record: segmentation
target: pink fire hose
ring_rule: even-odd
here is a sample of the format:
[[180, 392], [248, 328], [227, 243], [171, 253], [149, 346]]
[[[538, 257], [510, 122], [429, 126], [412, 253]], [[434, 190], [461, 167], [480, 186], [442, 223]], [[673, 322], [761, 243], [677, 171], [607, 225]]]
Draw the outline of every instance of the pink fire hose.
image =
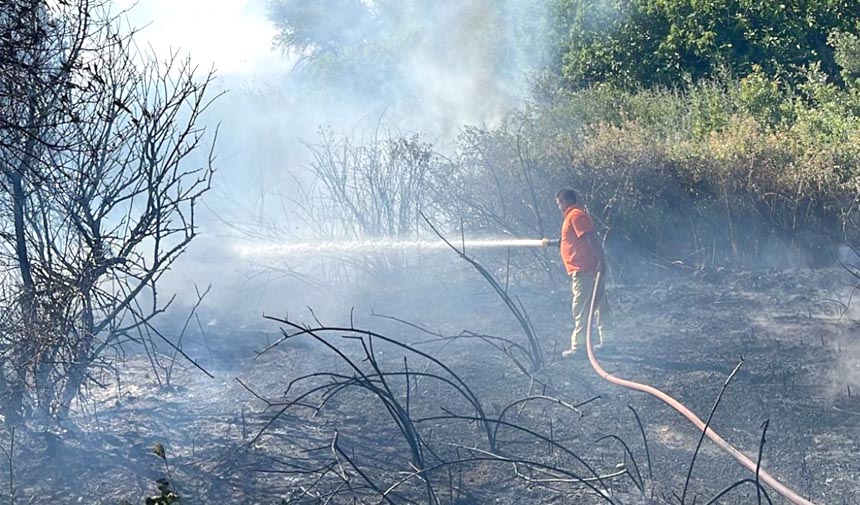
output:
[[[756, 472], [757, 464], [727, 442], [709, 427], [691, 411], [682, 404], [663, 392], [651, 386], [615, 377], [604, 370], [596, 359], [591, 346], [591, 331], [593, 315], [602, 274], [598, 272], [595, 281], [589, 310], [586, 334], [586, 348], [589, 361], [592, 367], [599, 376], [612, 383], [628, 388], [650, 394], [661, 400], [683, 415], [720, 447], [727, 452], [742, 465], [751, 471]], [[798, 505], [814, 505], [811, 501], [804, 498], [759, 467], [758, 471], [759, 479], [768, 485], [792, 503]]]

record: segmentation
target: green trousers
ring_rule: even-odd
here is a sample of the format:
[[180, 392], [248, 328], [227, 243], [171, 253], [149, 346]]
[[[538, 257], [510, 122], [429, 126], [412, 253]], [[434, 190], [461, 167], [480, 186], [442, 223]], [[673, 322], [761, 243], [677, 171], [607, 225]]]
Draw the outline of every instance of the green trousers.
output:
[[[597, 272], [575, 272], [571, 274], [573, 295], [572, 304], [572, 310], [574, 321], [574, 328], [571, 338], [571, 348], [576, 348], [578, 343], [584, 344], [586, 340], [586, 331], [588, 320], [588, 314], [591, 304]], [[597, 294], [597, 299], [595, 305], [594, 321], [598, 330], [598, 341], [602, 343], [606, 335], [607, 329], [611, 329], [611, 320], [605, 294], [604, 284], [605, 280], [601, 278], [601, 285]]]

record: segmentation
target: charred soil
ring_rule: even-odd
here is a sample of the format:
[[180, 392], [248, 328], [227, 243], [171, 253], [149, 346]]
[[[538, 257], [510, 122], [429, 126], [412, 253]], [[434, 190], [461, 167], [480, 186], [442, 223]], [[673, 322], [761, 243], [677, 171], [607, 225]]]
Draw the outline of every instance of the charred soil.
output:
[[[271, 320], [255, 330], [211, 330], [207, 346], [189, 341], [187, 349], [215, 378], [208, 378], [187, 363], [176, 363], [170, 385], [154, 373], [144, 352], [129, 356], [122, 381], [104, 382], [63, 426], [18, 428], [3, 495], [14, 492], [16, 503], [139, 503], [155, 493], [155, 478], [168, 477], [184, 503], [292, 503], [350, 503], [355, 496], [367, 503], [554, 503], [678, 503], [700, 435], [694, 426], [657, 399], [607, 383], [592, 372], [583, 350], [570, 360], [559, 356], [571, 329], [567, 288], [560, 282], [555, 289], [517, 288], [545, 350], [545, 366], [528, 376], [503, 352], [481, 334], [525, 344], [519, 325], [495, 296], [479, 284], [438, 295], [392, 290], [333, 323], [300, 321], [318, 330], [288, 339], [261, 354], [263, 349], [297, 330]], [[855, 477], [860, 466], [860, 353], [858, 313], [850, 302], [851, 278], [841, 270], [792, 270], [666, 272], [652, 280], [615, 278], [608, 289], [616, 326], [611, 339], [595, 353], [606, 370], [615, 375], [651, 385], [680, 400], [705, 420], [726, 379], [741, 359], [744, 364], [727, 388], [711, 424], [716, 431], [755, 461], [761, 443], [763, 423], [769, 420], [761, 467], [815, 503], [859, 503], [860, 488]], [[755, 477], [706, 439], [691, 471], [686, 502], [705, 503], [734, 482]], [[745, 485], [724, 496], [718, 503], [757, 503], [755, 485]], [[393, 315], [412, 325], [373, 315], [372, 311]], [[164, 459], [153, 452], [155, 444], [164, 444]], [[3, 444], [8, 450], [12, 433], [5, 432]], [[477, 415], [473, 399], [477, 399], [484, 413]], [[774, 504], [784, 500], [768, 489]], [[380, 337], [407, 344], [407, 349]]]

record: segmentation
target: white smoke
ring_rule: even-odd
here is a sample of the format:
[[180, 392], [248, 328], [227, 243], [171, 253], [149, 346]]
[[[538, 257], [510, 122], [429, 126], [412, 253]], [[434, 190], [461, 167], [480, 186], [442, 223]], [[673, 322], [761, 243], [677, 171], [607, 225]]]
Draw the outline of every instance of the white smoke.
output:
[[[165, 55], [172, 51], [187, 52], [203, 71], [213, 64], [219, 76], [211, 92], [227, 92], [208, 110], [209, 129], [220, 128], [215, 153], [218, 173], [198, 215], [201, 235], [165, 280], [166, 291], [187, 290], [186, 303], [195, 300], [191, 286], [213, 284], [213, 299], [224, 296], [247, 277], [247, 266], [237, 254], [222, 249], [236, 237], [249, 234], [264, 237], [301, 235], [304, 225], [293, 216], [294, 204], [310, 180], [305, 142], [314, 143], [321, 127], [359, 138], [371, 138], [380, 129], [406, 133], [421, 133], [443, 151], [452, 147], [463, 125], [496, 125], [507, 112], [522, 105], [529, 92], [529, 79], [547, 62], [545, 2], [525, 0], [452, 0], [429, 2], [408, 0], [387, 3], [387, 15], [381, 15], [382, 4], [363, 2], [367, 15], [349, 16], [337, 11], [322, 11], [312, 27], [328, 37], [346, 40], [344, 61], [361, 62], [353, 69], [329, 68], [325, 61], [301, 62], [307, 51], [275, 46], [278, 26], [270, 17], [275, 0], [240, 0], [228, 2], [137, 0], [131, 10], [131, 25], [143, 28], [137, 42]], [[357, 68], [365, 79], [331, 78], [346, 75]], [[339, 2], [319, 1], [302, 3], [310, 9]], [[121, 7], [130, 7], [133, 0], [117, 0]], [[200, 150], [197, 163], [209, 153]]]

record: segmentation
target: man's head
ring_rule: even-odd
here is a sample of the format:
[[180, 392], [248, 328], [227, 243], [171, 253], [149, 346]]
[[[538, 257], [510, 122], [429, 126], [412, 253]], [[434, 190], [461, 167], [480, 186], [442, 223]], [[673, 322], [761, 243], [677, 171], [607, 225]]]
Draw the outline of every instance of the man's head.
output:
[[566, 188], [559, 190], [556, 194], [556, 201], [559, 209], [563, 214], [567, 209], [569, 207], [577, 203], [578, 199], [577, 195], [575, 191], [571, 189]]

